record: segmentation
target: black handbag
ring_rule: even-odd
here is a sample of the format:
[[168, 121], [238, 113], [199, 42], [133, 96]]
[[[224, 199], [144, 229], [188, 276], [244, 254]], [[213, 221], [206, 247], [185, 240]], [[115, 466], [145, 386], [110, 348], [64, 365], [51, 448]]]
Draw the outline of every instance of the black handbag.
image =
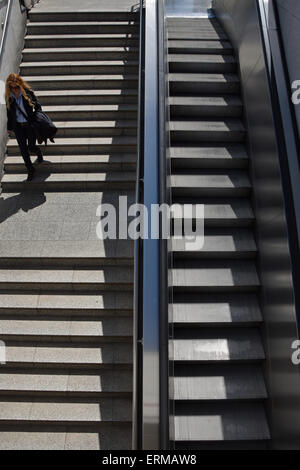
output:
[[45, 146], [47, 146], [47, 139], [49, 138], [51, 142], [55, 142], [54, 140], [57, 130], [56, 126], [54, 124], [51, 119], [47, 114], [42, 111], [35, 111], [34, 114], [33, 120], [29, 121], [28, 116], [25, 114], [16, 101], [15, 102], [16, 106], [28, 122], [35, 134], [37, 139], [38, 143], [41, 144], [45, 141]]

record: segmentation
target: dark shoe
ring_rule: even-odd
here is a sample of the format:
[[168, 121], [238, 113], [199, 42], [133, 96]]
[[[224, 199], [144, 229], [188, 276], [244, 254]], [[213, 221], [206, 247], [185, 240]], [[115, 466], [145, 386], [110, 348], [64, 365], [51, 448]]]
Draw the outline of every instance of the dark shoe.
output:
[[38, 163], [42, 163], [44, 161], [43, 156], [43, 155], [40, 149], [39, 148], [37, 155], [38, 159]]
[[27, 181], [32, 181], [33, 177], [35, 173], [35, 168], [30, 168], [32, 169], [28, 170], [28, 174]]

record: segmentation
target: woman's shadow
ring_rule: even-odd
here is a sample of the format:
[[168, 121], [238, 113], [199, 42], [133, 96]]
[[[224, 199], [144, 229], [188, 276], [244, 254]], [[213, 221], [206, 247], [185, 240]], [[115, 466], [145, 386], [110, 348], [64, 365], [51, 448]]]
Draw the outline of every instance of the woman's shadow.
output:
[[[4, 222], [9, 218], [16, 214], [21, 210], [27, 212], [45, 203], [46, 201], [46, 196], [44, 190], [38, 189], [34, 189], [30, 190], [30, 186], [28, 186], [28, 189], [21, 191], [21, 192], [10, 197], [5, 197], [5, 193], [2, 193], [0, 197], [0, 223]], [[39, 182], [45, 179], [49, 176], [49, 173], [43, 173], [38, 175]], [[25, 184], [31, 185], [30, 182]]]

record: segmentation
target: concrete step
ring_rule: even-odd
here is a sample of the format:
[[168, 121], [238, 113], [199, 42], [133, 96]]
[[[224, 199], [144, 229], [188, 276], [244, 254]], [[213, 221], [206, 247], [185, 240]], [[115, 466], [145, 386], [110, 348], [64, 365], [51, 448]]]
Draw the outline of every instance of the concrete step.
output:
[[[55, 137], [56, 143], [60, 143], [60, 138], [68, 138], [72, 137], [77, 138], [84, 137], [88, 138], [103, 137], [137, 136], [137, 122], [134, 120], [119, 120], [107, 121], [103, 120], [97, 121], [82, 121], [72, 120], [70, 121], [56, 121], [55, 124], [57, 128], [57, 133]], [[15, 139], [10, 139], [11, 145], [16, 145], [17, 143]]]
[[182, 294], [175, 294], [174, 301], [172, 307], [173, 321], [175, 328], [211, 327], [213, 328], [222, 326], [227, 328], [254, 325], [262, 322], [262, 315], [256, 294], [214, 294], [207, 295], [201, 294], [190, 295], [188, 299]]
[[[110, 171], [108, 170], [121, 172], [122, 170], [129, 171], [134, 171], [136, 166], [136, 154], [107, 154], [99, 155], [95, 154], [81, 155], [72, 154], [68, 155], [53, 155], [48, 151], [46, 155], [44, 155], [44, 162], [39, 164], [39, 168], [42, 168], [44, 172], [59, 173], [74, 173], [79, 172], [81, 173], [94, 172], [98, 173]], [[26, 169], [22, 156], [10, 156], [5, 160], [4, 167], [6, 173], [26, 173]], [[32, 160], [34, 163], [34, 158]]]
[[46, 343], [40, 344], [36, 342], [26, 342], [24, 345], [14, 342], [6, 344], [6, 364], [2, 365], [3, 369], [18, 368], [26, 369], [39, 368], [48, 369], [52, 368], [63, 370], [65, 373], [66, 368], [92, 370], [110, 369], [115, 366], [130, 370], [132, 366], [132, 345], [128, 343], [101, 343], [97, 344], [91, 343], [77, 343], [73, 345], [69, 343], [58, 343], [60, 344]]
[[118, 88], [123, 89], [137, 89], [138, 83], [138, 75], [134, 74], [124, 74], [120, 75], [116, 74], [112, 75], [100, 75], [94, 74], [86, 75], [50, 75], [32, 76], [23, 74], [22, 78], [28, 83], [30, 84], [35, 91], [42, 90], [63, 90], [68, 89], [69, 91], [74, 90], [99, 90], [110, 90]]
[[7, 341], [22, 342], [22, 343], [35, 341], [39, 343], [57, 343], [61, 342], [68, 343], [82, 342], [86, 343], [113, 342], [132, 342], [132, 318], [123, 316], [121, 317], [98, 317], [93, 319], [81, 317], [77, 319], [67, 318], [59, 318], [51, 316], [36, 319], [36, 316], [28, 316], [24, 320], [22, 316], [16, 316], [12, 318], [5, 316], [0, 316], [0, 327], [1, 337], [3, 341]]
[[238, 93], [240, 89], [240, 83], [238, 75], [234, 74], [226, 74], [182, 73], [170, 73], [169, 76], [170, 90], [171, 94], [190, 94], [192, 95], [205, 93], [209, 94], [213, 93], [220, 94], [231, 94]]
[[[137, 138], [133, 136], [126, 137], [120, 136], [110, 137], [77, 137], [55, 138], [55, 143], [48, 142], [47, 147], [43, 146], [41, 148], [44, 154], [63, 155], [73, 153], [73, 155], [88, 154], [119, 153], [123, 152], [126, 153], [136, 153]], [[16, 139], [10, 139], [7, 144], [7, 148], [8, 156], [15, 156], [19, 155], [19, 148]]]
[[103, 423], [131, 422], [131, 400], [127, 398], [112, 398], [94, 399], [95, 401], [72, 400], [68, 399], [60, 399], [55, 402], [43, 400], [19, 400], [7, 399], [0, 402], [0, 424], [53, 424], [59, 426], [64, 426], [69, 424], [88, 425], [96, 425]]
[[132, 375], [130, 370], [106, 370], [86, 372], [86, 371], [67, 371], [60, 373], [56, 370], [51, 371], [39, 370], [35, 370], [26, 374], [18, 369], [14, 371], [6, 371], [0, 373], [0, 395], [19, 396], [47, 396], [55, 397], [59, 396], [80, 397], [121, 397], [129, 398], [132, 391]]
[[41, 269], [18, 269], [4, 268], [0, 269], [0, 290], [11, 291], [27, 291], [31, 290], [36, 291], [66, 291], [70, 292], [83, 291], [92, 291], [96, 289], [105, 290], [131, 290], [133, 281], [133, 271], [131, 266], [104, 266], [97, 269], [70, 268], [68, 269], [47, 268]]
[[260, 282], [257, 273], [255, 263], [249, 260], [202, 260], [183, 259], [177, 260], [175, 258], [174, 266], [171, 272], [172, 276], [172, 283], [173, 287], [176, 292], [221, 292], [256, 291], [260, 285]]
[[[106, 186], [102, 192], [98, 190], [92, 191], [68, 191], [68, 187], [61, 191], [47, 191], [43, 189], [34, 191], [34, 187], [29, 191], [1, 192], [1, 219], [0, 230], [1, 242], [0, 246], [1, 254], [0, 258], [13, 257], [13, 251], [8, 256], [8, 251], [2, 250], [2, 241], [14, 242], [16, 247], [19, 242], [18, 254], [22, 253], [22, 243], [24, 243], [24, 253], [28, 248], [25, 241], [31, 241], [33, 246], [38, 242], [50, 241], [48, 254], [43, 251], [43, 257], [53, 258], [54, 254], [58, 255], [59, 261], [75, 267], [82, 254], [87, 266], [91, 266], [93, 255], [102, 258], [101, 263], [105, 263], [106, 257], [111, 259], [117, 252], [122, 253], [115, 261], [119, 264], [124, 261], [132, 266], [132, 259], [129, 264], [127, 259], [132, 257], [132, 244], [127, 239], [123, 240], [109, 239], [104, 242], [104, 250], [96, 231], [99, 221], [99, 205], [109, 203], [115, 208], [118, 217], [119, 206], [121, 202], [120, 196], [128, 198], [126, 206], [127, 210], [135, 201], [134, 184], [131, 189], [114, 189]], [[78, 254], [74, 255], [76, 248], [78, 242]], [[28, 255], [32, 257], [32, 250], [30, 250]], [[92, 242], [96, 242], [96, 246], [93, 247]], [[69, 243], [71, 248], [67, 249]], [[22, 262], [24, 263], [25, 253]], [[62, 266], [62, 263], [55, 266]]]
[[99, 34], [103, 33], [108, 34], [120, 34], [125, 33], [138, 34], [139, 30], [139, 26], [138, 23], [133, 23], [125, 21], [76, 21], [58, 21], [54, 22], [30, 22], [27, 26], [27, 35], [48, 35], [67, 34], [71, 35], [76, 34]]
[[169, 69], [170, 73], [214, 73], [212, 74], [221, 73], [234, 73], [237, 68], [237, 62], [234, 56], [228, 55], [206, 54], [188, 54], [169, 54], [168, 60], [169, 62]]
[[[133, 240], [127, 239], [109, 239], [103, 240], [97, 239], [66, 240], [60, 239], [51, 240], [47, 239], [43, 240], [10, 240], [5, 239], [1, 240], [0, 262], [0, 266], [5, 267], [43, 267], [41, 268], [53, 267], [57, 269], [70, 267], [75, 268], [81, 267], [86, 268], [93, 268], [105, 265], [109, 267], [119, 267], [123, 266], [127, 269], [133, 265], [134, 248], [134, 244]], [[61, 207], [54, 205], [54, 207], [40, 211], [40, 223], [44, 223], [48, 220], [46, 218]], [[67, 206], [70, 211], [69, 217], [72, 221], [80, 212], [75, 213], [72, 209]], [[95, 220], [95, 225], [101, 219], [97, 217]], [[65, 220], [67, 216], [65, 211]], [[110, 203], [114, 203], [113, 199]]]
[[57, 48], [64, 47], [137, 47], [139, 44], [138, 34], [123, 33], [121, 34], [65, 34], [37, 35], [38, 34], [31, 35], [27, 34], [25, 37], [25, 48], [32, 48], [53, 47]]
[[182, 366], [179, 365], [176, 369], [174, 380], [174, 400], [182, 402], [188, 401], [199, 402], [235, 401], [250, 400], [248, 401], [267, 399], [267, 394], [263, 374], [260, 366], [249, 364], [247, 366], [233, 365], [228, 366], [224, 365], [213, 365], [201, 366], [201, 368], [186, 365]]
[[47, 11], [39, 10], [37, 5], [34, 9], [30, 10], [29, 15], [29, 21], [32, 22], [70, 22], [92, 21], [93, 22], [97, 21], [102, 22], [100, 21], [126, 22], [130, 23], [139, 21], [139, 12], [115, 11], [86, 11], [80, 10], [82, 11]]
[[190, 143], [195, 142], [243, 142], [245, 138], [245, 129], [242, 123], [239, 119], [216, 119], [212, 120], [196, 119], [185, 119], [181, 118], [170, 122], [170, 127], [172, 143], [177, 142], [186, 142]]
[[207, 197], [244, 197], [250, 195], [251, 185], [247, 173], [242, 171], [234, 170], [223, 171], [219, 170], [211, 171], [207, 170], [203, 170], [197, 174], [187, 174], [182, 172], [181, 174], [173, 174], [171, 177], [171, 182], [172, 192], [175, 197], [181, 196], [190, 197], [202, 196]]
[[197, 39], [195, 40], [168, 40], [168, 49], [170, 54], [179, 54], [177, 53], [186, 54], [223, 54], [221, 55], [230, 54], [230, 56], [233, 52], [233, 49], [231, 43], [227, 41], [213, 41]]
[[40, 166], [32, 181], [27, 182], [24, 174], [14, 174], [10, 173], [4, 174], [1, 184], [2, 189], [7, 192], [30, 191], [91, 191], [110, 189], [117, 189], [121, 190], [130, 189], [134, 189], [136, 180], [136, 176], [135, 172], [119, 172], [111, 171], [100, 173], [56, 173], [50, 174]]
[[82, 317], [117, 316], [128, 316], [132, 315], [133, 303], [133, 296], [131, 291], [100, 291], [96, 294], [92, 292], [86, 293], [78, 293], [74, 292], [68, 293], [30, 293], [26, 292], [14, 292], [0, 293], [0, 315], [5, 315], [9, 317], [21, 316], [24, 317], [35, 315], [36, 318], [48, 316], [65, 317]]
[[[51, 119], [56, 122], [65, 121], [88, 121], [92, 125], [91, 121], [104, 120], [132, 120], [136, 121], [137, 117], [137, 104], [122, 104], [108, 105], [105, 104], [101, 105], [91, 104], [89, 105], [64, 105], [44, 106], [43, 111], [48, 114]], [[11, 145], [9, 141], [7, 145]]]
[[174, 346], [174, 361], [180, 364], [207, 363], [211, 364], [236, 363], [260, 362], [265, 359], [265, 355], [259, 330], [255, 328], [236, 328], [231, 330], [222, 328], [218, 329], [194, 329], [183, 329], [175, 333]]
[[186, 441], [190, 442], [205, 441], [223, 441], [230, 442], [236, 440], [240, 441], [257, 440], [266, 440], [270, 439], [270, 435], [263, 404], [248, 403], [236, 405], [237, 404], [227, 404], [197, 405], [197, 407], [192, 405], [188, 406], [178, 404], [175, 419], [175, 440], [182, 442]]
[[193, 96], [181, 96], [170, 97], [169, 99], [171, 118], [185, 117], [186, 118], [195, 117], [193, 118], [210, 117], [216, 118], [219, 117], [240, 117], [242, 114], [242, 103], [239, 97], [228, 95], [230, 96], [211, 97], [203, 96], [205, 97]]
[[57, 426], [48, 424], [44, 425], [23, 424], [5, 425], [0, 426], [0, 450], [33, 450], [51, 450], [127, 450], [131, 448], [131, 424], [118, 422], [113, 424], [106, 423], [98, 426], [68, 426], [57, 428]]
[[95, 61], [89, 60], [91, 61], [81, 61], [39, 62], [22, 62], [20, 66], [20, 74], [23, 76], [29, 75], [38, 76], [45, 75], [49, 76], [56, 75], [63, 75], [72, 74], [76, 75], [97, 74], [134, 74], [138, 72], [138, 61], [117, 60]]
[[134, 47], [83, 47], [75, 48], [77, 47], [61, 48], [51, 48], [47, 47], [47, 48], [24, 49], [22, 53], [22, 58], [23, 62], [44, 62], [46, 57], [48, 62], [55, 61], [53, 62], [68, 61], [85, 61], [92, 60], [90, 61], [113, 60], [138, 60], [138, 48]]
[[238, 258], [242, 259], [255, 257], [257, 250], [256, 244], [251, 230], [246, 229], [228, 228], [206, 228], [204, 235], [204, 245], [200, 250], [194, 251], [190, 245], [186, 245], [188, 239], [172, 239], [172, 250], [173, 254], [176, 259], [189, 258], [196, 259], [214, 258], [218, 259], [223, 258]]
[[244, 145], [237, 144], [219, 145], [214, 144], [209, 146], [185, 146], [172, 146], [170, 150], [172, 168], [175, 172], [180, 169], [197, 168], [213, 169], [214, 168], [243, 169], [248, 167], [248, 155]]
[[107, 105], [127, 103], [136, 104], [138, 99], [137, 89], [117, 89], [115, 90], [85, 90], [84, 94], [83, 96], [82, 90], [45, 90], [37, 91], [36, 94], [42, 106], [52, 105], [84, 105], [91, 104]]
[[239, 227], [252, 226], [255, 220], [254, 214], [249, 200], [244, 198], [230, 199], [223, 198], [219, 199], [215, 198], [213, 200], [202, 198], [198, 200], [193, 199], [193, 200], [177, 197], [173, 198], [173, 203], [180, 204], [181, 206], [185, 203], [194, 203], [204, 204], [205, 223], [205, 227]]

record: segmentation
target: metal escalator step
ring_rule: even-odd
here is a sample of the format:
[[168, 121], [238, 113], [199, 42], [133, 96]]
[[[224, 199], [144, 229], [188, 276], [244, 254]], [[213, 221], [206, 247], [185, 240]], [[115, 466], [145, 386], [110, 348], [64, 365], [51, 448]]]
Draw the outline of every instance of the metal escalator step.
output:
[[204, 117], [208, 118], [224, 117], [240, 117], [242, 112], [242, 103], [239, 97], [229, 95], [229, 96], [206, 97], [208, 96], [201, 97], [197, 96], [174, 96], [169, 98], [171, 119], [183, 117], [187, 118], [196, 117], [194, 118]]
[[[234, 229], [209, 229], [207, 227], [203, 234], [203, 246], [199, 247], [193, 246], [193, 239], [184, 238], [180, 239], [172, 238], [172, 250], [176, 259], [189, 258], [219, 258], [243, 258], [254, 257], [257, 250], [254, 238], [252, 232], [249, 230], [232, 228]], [[196, 231], [190, 227], [190, 232], [192, 233]], [[184, 234], [187, 236], [190, 234], [186, 233]], [[188, 232], [188, 228], [186, 228], [186, 232]]]
[[210, 327], [222, 326], [227, 327], [249, 325], [262, 322], [262, 317], [260, 307], [256, 295], [252, 294], [214, 294], [209, 295], [201, 294], [196, 294], [186, 299], [184, 295], [175, 294], [172, 309], [173, 323], [176, 328], [191, 328], [194, 326], [212, 326]]
[[204, 93], [229, 94], [238, 93], [240, 89], [240, 81], [238, 75], [234, 74], [210, 73], [170, 73], [169, 76], [170, 90], [171, 94], [199, 94]]
[[170, 73], [198, 73], [200, 72], [205, 73], [231, 73], [236, 71], [237, 65], [236, 59], [232, 55], [200, 54], [169, 54], [169, 67]]
[[204, 170], [198, 174], [173, 174], [171, 177], [171, 182], [172, 192], [175, 197], [180, 196], [184, 196], [195, 197], [199, 196], [210, 197], [234, 197], [249, 196], [251, 188], [251, 184], [246, 172], [235, 171], [221, 172]]
[[174, 266], [172, 270], [172, 280], [175, 291], [184, 291], [188, 292], [193, 291], [206, 291], [210, 292], [243, 290], [247, 291], [252, 290], [256, 290], [260, 284], [256, 269], [255, 262], [248, 260], [202, 260], [184, 259], [176, 260], [175, 258]]
[[[205, 227], [224, 227], [247, 226], [251, 226], [255, 219], [251, 205], [248, 199], [244, 198], [229, 199], [223, 198], [219, 199], [199, 198], [194, 199], [181, 197], [173, 197], [173, 204], [178, 204], [181, 208], [181, 214], [183, 211], [183, 204], [187, 203], [200, 204], [204, 204]], [[173, 218], [176, 219], [178, 215], [174, 214]]]
[[186, 365], [176, 367], [174, 379], [174, 400], [182, 402], [186, 402], [190, 401], [199, 402], [208, 401], [206, 402], [229, 401], [259, 400], [266, 399], [267, 395], [263, 374], [260, 366], [249, 364], [247, 366], [233, 365], [228, 366], [224, 365], [217, 365], [203, 366], [200, 368]]
[[208, 144], [200, 146], [198, 145], [184, 144], [184, 143], [177, 146], [172, 146], [170, 150], [170, 154], [172, 161], [172, 167], [175, 171], [180, 168], [241, 168], [246, 168], [248, 164], [248, 155], [244, 145], [240, 144], [220, 144], [218, 147], [217, 144], [210, 145]]
[[175, 53], [198, 54], [232, 54], [233, 49], [231, 44], [227, 41], [214, 41], [204, 40], [198, 39], [200, 40], [169, 40], [168, 45], [169, 53], [173, 54]]
[[185, 118], [187, 119], [180, 118], [182, 119], [177, 119], [170, 122], [170, 127], [172, 143], [177, 142], [235, 142], [240, 142], [244, 141], [245, 135], [245, 129], [242, 123], [239, 119], [216, 119], [210, 120]]
[[175, 441], [221, 441], [266, 440], [270, 439], [270, 435], [264, 408], [262, 404], [252, 404], [249, 403], [236, 405], [234, 404], [205, 405], [189, 406], [177, 405], [175, 420]]
[[180, 363], [219, 363], [254, 362], [260, 362], [265, 359], [265, 355], [259, 330], [255, 328], [239, 328], [231, 329], [217, 328], [213, 329], [209, 328], [193, 328], [191, 329], [181, 329], [175, 331], [175, 337], [173, 347], [174, 361]]

